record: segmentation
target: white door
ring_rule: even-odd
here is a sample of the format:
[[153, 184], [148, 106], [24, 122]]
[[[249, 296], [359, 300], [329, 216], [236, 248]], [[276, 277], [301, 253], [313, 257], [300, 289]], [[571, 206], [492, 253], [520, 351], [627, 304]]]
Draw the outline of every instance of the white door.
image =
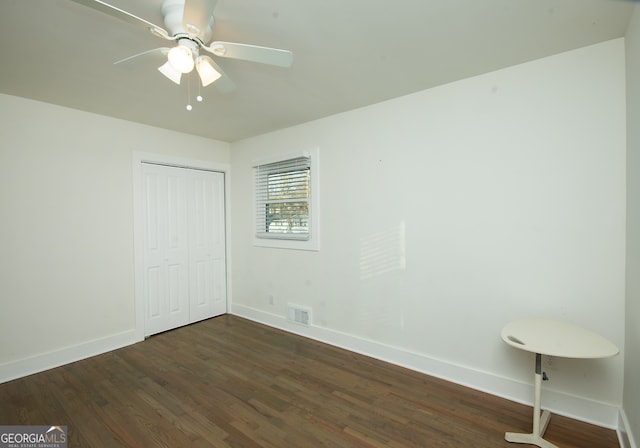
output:
[[224, 198], [224, 174], [215, 172], [194, 170], [190, 180], [189, 211], [190, 209], [189, 222], [190, 248], [189, 252], [190, 280], [190, 321], [193, 322], [226, 313], [226, 260]]
[[142, 200], [144, 223], [144, 277], [143, 282], [145, 306], [145, 336], [147, 336], [221, 314], [226, 313], [226, 282], [224, 192], [224, 173], [197, 170], [143, 163], [142, 168], [143, 189]]

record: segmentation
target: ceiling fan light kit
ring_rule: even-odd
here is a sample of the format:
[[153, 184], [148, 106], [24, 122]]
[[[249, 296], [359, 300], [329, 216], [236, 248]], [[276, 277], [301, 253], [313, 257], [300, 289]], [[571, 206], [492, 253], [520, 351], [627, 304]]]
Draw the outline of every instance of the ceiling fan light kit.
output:
[[290, 51], [252, 45], [228, 42], [214, 41], [207, 45], [212, 36], [215, 21], [213, 13], [218, 0], [165, 0], [161, 8], [166, 29], [114, 6], [108, 4], [101, 0], [70, 0], [132, 24], [142, 27], [156, 37], [176, 42], [179, 44], [171, 49], [160, 48], [129, 57], [117, 62], [118, 63], [132, 60], [150, 53], [161, 53], [167, 55], [167, 61], [157, 69], [171, 81], [179, 85], [183, 74], [190, 73], [195, 67], [203, 87], [215, 83], [219, 91], [225, 93], [231, 91], [235, 86], [211, 57], [199, 54], [201, 49], [216, 57], [254, 62], [282, 67], [290, 67], [294, 58]]
[[207, 56], [198, 56], [195, 63], [196, 69], [202, 82], [202, 86], [205, 87], [209, 85], [219, 79], [222, 75], [214, 68], [212, 64], [212, 60]]
[[168, 61], [157, 69], [166, 77], [175, 83], [180, 85], [182, 73], [174, 68], [174, 66]]
[[178, 46], [171, 48], [168, 54], [168, 61], [173, 67], [173, 68], [182, 73], [188, 73], [192, 71], [195, 65], [194, 58], [194, 51], [189, 47], [193, 47], [197, 52], [197, 47], [187, 39], [181, 39]]

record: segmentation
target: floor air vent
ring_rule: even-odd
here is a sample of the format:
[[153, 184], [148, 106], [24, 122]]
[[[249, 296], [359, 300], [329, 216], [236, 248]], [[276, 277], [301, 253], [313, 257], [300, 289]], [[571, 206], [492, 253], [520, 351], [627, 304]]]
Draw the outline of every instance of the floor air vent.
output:
[[311, 310], [307, 308], [296, 305], [288, 305], [288, 320], [305, 326], [309, 326], [311, 318]]

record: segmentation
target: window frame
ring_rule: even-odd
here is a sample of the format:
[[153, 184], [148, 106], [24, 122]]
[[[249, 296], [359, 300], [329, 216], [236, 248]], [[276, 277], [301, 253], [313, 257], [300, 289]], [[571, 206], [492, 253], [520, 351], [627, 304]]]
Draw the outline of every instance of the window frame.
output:
[[[319, 239], [319, 152], [317, 147], [307, 150], [278, 155], [253, 161], [252, 166], [252, 230], [254, 246], [290, 249], [319, 251]], [[257, 227], [258, 220], [257, 187], [257, 175], [256, 171], [257, 167], [296, 159], [308, 156], [310, 177], [309, 183], [310, 193], [308, 200], [308, 238], [303, 239], [298, 235], [293, 234], [259, 233]]]

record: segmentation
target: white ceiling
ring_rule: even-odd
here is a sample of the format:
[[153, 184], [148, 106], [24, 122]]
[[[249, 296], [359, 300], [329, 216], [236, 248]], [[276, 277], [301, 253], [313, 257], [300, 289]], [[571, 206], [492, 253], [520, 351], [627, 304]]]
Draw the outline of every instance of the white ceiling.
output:
[[[615, 0], [218, 0], [213, 38], [291, 50], [294, 54], [294, 65], [288, 69], [229, 59], [215, 59], [237, 86], [234, 92], [222, 95], [212, 86], [202, 89], [203, 103], [188, 100], [187, 83], [177, 86], [156, 71], [157, 64], [140, 63], [133, 67], [123, 67], [112, 62], [168, 43], [139, 28], [69, 0], [0, 0], [0, 92], [230, 142], [268, 132], [545, 56], [623, 36], [635, 2]], [[105, 0], [111, 4], [162, 26], [161, 0]], [[198, 95], [198, 83], [192, 77], [189, 94]], [[188, 101], [195, 105], [191, 112], [185, 111]]]

